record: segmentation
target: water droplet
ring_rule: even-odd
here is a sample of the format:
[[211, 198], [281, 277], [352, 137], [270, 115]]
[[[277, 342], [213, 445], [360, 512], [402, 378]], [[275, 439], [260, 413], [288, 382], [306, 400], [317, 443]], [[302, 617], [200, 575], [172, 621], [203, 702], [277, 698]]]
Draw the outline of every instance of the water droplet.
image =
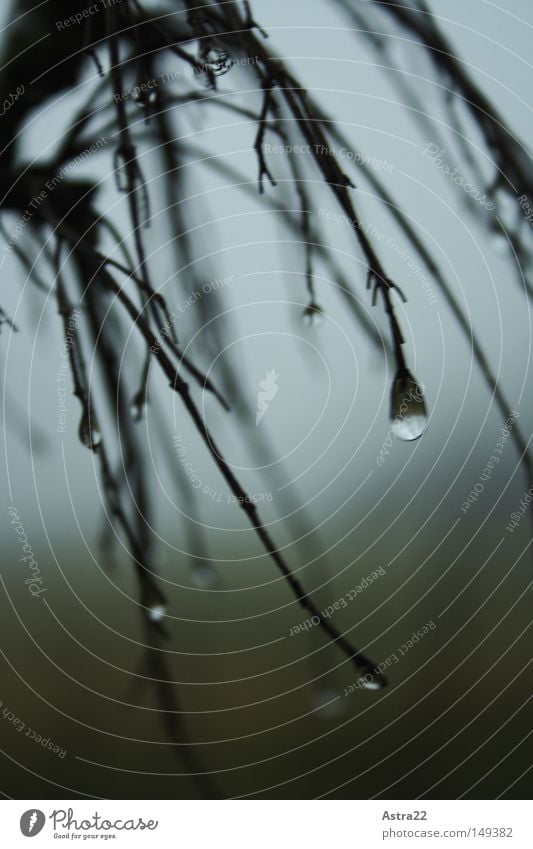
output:
[[391, 393], [391, 408], [390, 412], [392, 433], [399, 439], [405, 441], [411, 441], [420, 437], [426, 429], [428, 423], [427, 412], [422, 389], [415, 379], [407, 369], [401, 369], [397, 373], [393, 382]]
[[228, 72], [231, 68], [233, 64], [233, 60], [227, 52], [222, 48], [211, 46], [205, 52], [202, 57], [202, 63], [206, 71], [216, 76], [221, 76]]
[[336, 690], [332, 688], [325, 687], [317, 690], [312, 698], [312, 705], [313, 709], [321, 719], [331, 719], [339, 716], [345, 711], [346, 707], [345, 701]]
[[95, 425], [94, 415], [91, 417], [87, 409], [82, 415], [78, 431], [80, 440], [84, 446], [90, 450], [95, 451], [102, 440], [101, 433]]
[[131, 416], [135, 422], [140, 422], [143, 418], [144, 408], [144, 404], [139, 401], [134, 399], [130, 406], [130, 412]]
[[160, 622], [166, 616], [167, 610], [165, 605], [161, 604], [155, 604], [147, 609], [147, 613], [148, 619], [152, 622], [156, 623]]
[[323, 323], [325, 315], [324, 311], [321, 306], [314, 302], [312, 302], [302, 311], [302, 320], [305, 325], [311, 327], [316, 327]]
[[152, 106], [154, 106], [157, 101], [157, 94], [154, 90], [146, 92], [147, 91], [138, 91], [133, 94], [132, 98], [136, 106], [140, 109], [148, 109]]
[[198, 589], [207, 590], [215, 588], [218, 583], [218, 575], [216, 570], [212, 564], [208, 563], [196, 563], [191, 567], [190, 574], [191, 583]]
[[359, 683], [362, 688], [371, 691], [377, 691], [383, 689], [387, 686], [387, 681], [384, 675], [376, 669], [359, 678]]

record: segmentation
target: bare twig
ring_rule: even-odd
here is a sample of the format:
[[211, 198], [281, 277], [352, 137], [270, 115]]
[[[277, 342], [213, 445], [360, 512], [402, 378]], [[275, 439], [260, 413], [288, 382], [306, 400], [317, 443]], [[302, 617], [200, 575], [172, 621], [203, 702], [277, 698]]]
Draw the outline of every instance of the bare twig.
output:
[[256, 507], [248, 493], [243, 489], [234, 475], [208, 429], [190, 395], [187, 385], [178, 374], [164, 351], [154, 346], [151, 330], [142, 316], [123, 290], [116, 284], [111, 275], [105, 272], [108, 279], [107, 284], [115, 293], [150, 346], [155, 358], [169, 380], [171, 386], [179, 395], [189, 415], [214, 461], [262, 543], [264, 547], [283, 575], [300, 605], [313, 617], [318, 619], [318, 623], [324, 632], [341, 650], [348, 657], [359, 672], [372, 675], [373, 679], [384, 686], [386, 682], [385, 677], [377, 671], [375, 664], [362, 652], [354, 647], [350, 643], [321, 612], [292, 573], [259, 517]]
[[263, 147], [264, 137], [267, 125], [267, 121], [269, 112], [272, 107], [272, 83], [270, 79], [263, 82], [263, 102], [261, 112], [258, 121], [258, 128], [254, 145], [254, 148], [257, 154], [259, 165], [258, 187], [260, 194], [264, 192], [263, 180], [264, 176], [268, 178], [272, 186], [276, 186], [276, 181], [272, 175], [265, 158]]

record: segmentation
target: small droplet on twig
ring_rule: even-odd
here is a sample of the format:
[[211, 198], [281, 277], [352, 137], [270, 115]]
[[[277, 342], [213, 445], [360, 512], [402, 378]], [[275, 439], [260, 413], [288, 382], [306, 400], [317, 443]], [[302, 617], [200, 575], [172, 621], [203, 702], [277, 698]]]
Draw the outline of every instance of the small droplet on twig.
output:
[[138, 393], [132, 400], [130, 406], [130, 414], [133, 420], [138, 423], [143, 420], [145, 406], [144, 397], [139, 397]]
[[80, 440], [85, 447], [94, 452], [100, 444], [102, 439], [101, 434], [94, 422], [94, 415], [91, 417], [88, 406], [82, 414], [78, 431]]
[[312, 302], [302, 311], [302, 320], [305, 326], [316, 327], [322, 324], [325, 317], [325, 313], [321, 306], [314, 302]]
[[141, 91], [133, 94], [132, 99], [136, 106], [140, 109], [145, 110], [149, 109], [156, 104], [157, 100], [157, 93], [154, 91], [145, 92]]
[[215, 76], [221, 76], [227, 73], [231, 68], [234, 63], [234, 61], [227, 51], [221, 47], [210, 45], [201, 56], [201, 62], [204, 71]]
[[150, 621], [154, 623], [160, 623], [167, 614], [167, 609], [165, 605], [161, 604], [155, 604], [152, 606], [147, 608], [147, 616]]
[[135, 401], [133, 401], [130, 406], [130, 414], [132, 418], [135, 422], [140, 422], [143, 417], [143, 405]]
[[392, 383], [390, 415], [392, 433], [399, 439], [403, 441], [411, 441], [420, 437], [427, 428], [428, 420], [426, 407], [422, 389], [416, 380], [407, 369], [399, 369]]

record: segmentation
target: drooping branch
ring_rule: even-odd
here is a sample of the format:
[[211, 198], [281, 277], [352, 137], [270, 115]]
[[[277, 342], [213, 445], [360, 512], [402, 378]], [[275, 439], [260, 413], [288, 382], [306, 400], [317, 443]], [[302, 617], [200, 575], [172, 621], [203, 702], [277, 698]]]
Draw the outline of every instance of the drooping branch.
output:
[[[153, 297], [158, 298], [160, 303], [164, 304], [165, 314], [168, 316], [167, 321], [167, 326], [162, 327], [155, 344], [159, 345], [163, 343], [169, 348], [183, 366], [195, 380], [201, 388], [208, 390], [214, 395], [226, 411], [230, 411], [230, 405], [208, 376], [202, 373], [200, 369], [182, 352], [176, 340], [171, 334], [174, 327], [173, 318], [166, 307], [164, 300], [155, 292]], [[98, 256], [103, 264], [112, 266], [116, 268], [140, 285], [142, 285], [142, 281], [129, 269], [119, 262], [98, 252]]]
[[258, 119], [258, 128], [255, 141], [254, 146], [258, 159], [259, 167], [258, 184], [259, 192], [262, 194], [264, 190], [263, 180], [266, 176], [274, 188], [277, 184], [267, 164], [263, 148], [264, 137], [267, 125], [268, 114], [272, 107], [272, 82], [268, 79], [263, 81], [263, 100], [261, 112]]
[[349, 192], [353, 185], [338, 163], [328, 144], [320, 118], [309, 99], [305, 90], [288, 70], [280, 59], [268, 52], [252, 31], [247, 29], [246, 22], [235, 4], [217, 3], [217, 8], [210, 5], [204, 7], [204, 14], [211, 16], [213, 25], [219, 26], [217, 19], [222, 8], [225, 26], [234, 34], [238, 34], [247, 56], [256, 58], [253, 67], [261, 86], [266, 78], [277, 86], [294, 120], [308, 143], [310, 151], [325, 181], [341, 207], [354, 232], [366, 261], [377, 291], [380, 293], [389, 322], [396, 360], [397, 370], [405, 369], [405, 361], [400, 349], [404, 341], [394, 309], [392, 294], [397, 287], [387, 274], [377, 254], [362, 227]]
[[[79, 433], [80, 439], [85, 446], [97, 454], [98, 458], [106, 503], [110, 513], [120, 526], [126, 537], [141, 590], [141, 602], [147, 615], [158, 604], [164, 604], [166, 600], [155, 579], [155, 571], [146, 565], [147, 551], [138, 534], [134, 530], [122, 503], [120, 487], [113, 473], [104, 438], [98, 428], [93, 399], [91, 395], [85, 362], [79, 333], [73, 329], [72, 323], [75, 313], [64, 282], [61, 261], [61, 238], [58, 238], [55, 256], [56, 268], [56, 292], [59, 310], [64, 323], [66, 346], [74, 387], [74, 395], [79, 399], [82, 406]], [[89, 308], [92, 312], [94, 336], [101, 338], [102, 330], [98, 317], [94, 314], [94, 306]], [[113, 360], [112, 356], [105, 364], [110, 368], [106, 373], [110, 376]], [[118, 395], [118, 385], [111, 383], [111, 390]]]
[[439, 72], [445, 76], [446, 88], [450, 87], [460, 96], [480, 130], [496, 165], [498, 182], [503, 187], [510, 187], [517, 200], [522, 193], [533, 199], [533, 181], [530, 157], [523, 146], [510, 130], [494, 105], [475, 82], [466, 69], [465, 65], [456, 54], [424, 0], [417, 0], [417, 8], [411, 8], [404, 3], [393, 0], [371, 0], [374, 4], [396, 20], [403, 27], [416, 36], [426, 49], [430, 58]]
[[386, 679], [369, 657], [352, 645], [321, 612], [293, 574], [260, 519], [253, 500], [240, 485], [205, 423], [190, 394], [188, 386], [182, 379], [164, 350], [153, 344], [154, 338], [149, 325], [125, 292], [99, 263], [93, 252], [80, 244], [78, 249], [92, 269], [93, 276], [100, 276], [123, 305], [135, 326], [139, 329], [159, 365], [168, 379], [171, 387], [176, 391], [212, 458], [270, 557], [275, 562], [302, 608], [315, 618], [323, 631], [351, 661], [357, 671], [365, 675], [370, 675], [377, 686], [385, 686]]

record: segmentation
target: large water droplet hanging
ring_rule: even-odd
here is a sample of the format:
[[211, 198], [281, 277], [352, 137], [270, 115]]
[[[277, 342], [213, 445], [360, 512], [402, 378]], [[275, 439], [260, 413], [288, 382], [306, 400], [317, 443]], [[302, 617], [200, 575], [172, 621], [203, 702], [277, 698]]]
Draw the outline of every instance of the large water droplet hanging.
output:
[[426, 429], [428, 421], [427, 412], [422, 389], [415, 379], [407, 369], [400, 369], [397, 373], [393, 382], [391, 393], [391, 407], [390, 412], [392, 433], [400, 440], [411, 441], [420, 437]]
[[91, 417], [88, 407], [82, 414], [78, 431], [80, 440], [84, 446], [90, 450], [95, 452], [102, 439], [101, 434], [96, 426], [94, 416]]
[[325, 317], [325, 313], [321, 306], [314, 302], [312, 302], [302, 311], [302, 320], [305, 326], [316, 327], [322, 324]]

